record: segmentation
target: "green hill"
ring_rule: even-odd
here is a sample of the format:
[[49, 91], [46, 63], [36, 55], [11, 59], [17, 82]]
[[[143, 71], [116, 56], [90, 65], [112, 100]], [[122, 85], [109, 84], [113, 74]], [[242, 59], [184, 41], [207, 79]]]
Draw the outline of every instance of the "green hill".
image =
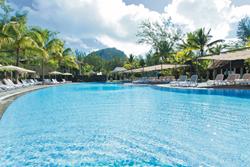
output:
[[95, 55], [99, 56], [103, 59], [109, 61], [113, 59], [115, 57], [122, 59], [126, 59], [127, 56], [126, 55], [124, 52], [119, 50], [115, 48], [105, 48], [107, 49], [102, 49], [91, 53], [87, 56]]

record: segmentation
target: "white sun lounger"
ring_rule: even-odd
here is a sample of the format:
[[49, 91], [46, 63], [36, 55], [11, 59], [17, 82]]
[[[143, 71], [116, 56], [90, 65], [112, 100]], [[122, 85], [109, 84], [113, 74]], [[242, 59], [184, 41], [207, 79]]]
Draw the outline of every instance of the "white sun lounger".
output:
[[181, 82], [179, 85], [179, 86], [186, 87], [194, 87], [198, 86], [198, 82], [197, 84], [198, 79], [198, 75], [192, 75], [190, 79], [191, 80], [186, 80], [185, 82]]
[[11, 86], [5, 84], [4, 85], [2, 81], [0, 81], [0, 88], [4, 89], [2, 90], [6, 90], [6, 91], [15, 89], [17, 87]]
[[227, 79], [221, 82], [221, 85], [235, 85], [237, 80], [240, 79], [240, 74], [230, 74]]
[[187, 75], [181, 75], [177, 81], [174, 81], [170, 82], [170, 85], [173, 86], [180, 86], [181, 84], [186, 82], [187, 80]]
[[10, 79], [3, 79], [4, 84], [7, 84], [5, 85], [10, 86], [16, 88], [20, 88], [21, 86], [13, 83]]
[[250, 73], [247, 73], [243, 75], [242, 79], [238, 79], [236, 80], [236, 84], [243, 85], [249, 85], [250, 83]]
[[207, 81], [207, 85], [218, 85], [223, 82], [224, 78], [224, 75], [222, 74], [218, 74], [215, 79], [216, 80], [209, 80]]

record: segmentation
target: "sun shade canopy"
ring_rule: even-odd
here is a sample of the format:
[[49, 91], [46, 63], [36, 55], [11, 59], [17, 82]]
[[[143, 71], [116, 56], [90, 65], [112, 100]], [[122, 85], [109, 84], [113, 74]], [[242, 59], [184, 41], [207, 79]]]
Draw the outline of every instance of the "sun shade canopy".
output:
[[53, 71], [53, 72], [48, 73], [51, 75], [63, 75], [63, 73], [57, 71]]
[[231, 52], [223, 53], [219, 55], [207, 56], [199, 58], [199, 59], [204, 60], [216, 60], [227, 61], [242, 60], [250, 59], [250, 49], [245, 50]]
[[68, 73], [64, 73], [61, 75], [68, 76], [72, 76], [74, 74]]
[[35, 74], [36, 72], [35, 71], [26, 69], [26, 71], [25, 69], [26, 73], [28, 73]]
[[189, 65], [181, 65], [167, 64], [163, 64], [161, 65], [149, 66], [147, 67], [135, 69], [125, 71], [125, 73], [139, 73], [146, 72], [159, 71], [168, 69], [172, 69], [186, 67]]
[[111, 72], [113, 73], [117, 73], [127, 71], [125, 70], [128, 70], [123, 67], [117, 67]]
[[15, 66], [10, 65], [8, 66], [0, 66], [0, 70], [3, 71], [16, 71], [22, 73], [37, 73], [34, 71], [23, 68]]

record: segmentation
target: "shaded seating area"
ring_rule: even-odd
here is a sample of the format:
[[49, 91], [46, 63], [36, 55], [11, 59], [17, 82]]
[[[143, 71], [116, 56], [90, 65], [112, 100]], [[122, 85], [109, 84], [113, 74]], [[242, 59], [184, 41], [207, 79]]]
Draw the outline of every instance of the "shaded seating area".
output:
[[[50, 79], [44, 79], [43, 81], [39, 81], [34, 77], [37, 76], [35, 71], [11, 65], [5, 66], [0, 65], [0, 71], [2, 74], [3, 75], [1, 80], [0, 81], [0, 92], [23, 88], [28, 87], [45, 84], [51, 85], [49, 84], [60, 84], [67, 83], [66, 78], [73, 75], [70, 73], [63, 73], [56, 71], [51, 72], [49, 75], [58, 76], [56, 75], [61, 75], [62, 77], [60, 82], [55, 78], [57, 77]], [[34, 76], [27, 79], [27, 75], [32, 76]]]
[[[148, 73], [153, 73], [151, 72], [157, 73], [160, 71], [164, 70], [173, 69], [183, 68], [187, 67], [187, 65], [183, 65], [167, 64], [162, 64], [160, 65], [151, 66], [135, 69], [134, 69], [123, 71], [123, 73], [128, 74], [137, 74], [139, 73], [143, 75], [143, 74]], [[137, 84], [168, 84], [176, 80], [175, 76], [157, 76], [153, 77], [151, 76], [149, 77], [144, 77], [138, 78], [132, 81], [132, 83]]]
[[[73, 74], [69, 73], [62, 73], [58, 71], [54, 71], [49, 73], [50, 79], [45, 79], [43, 80], [43, 84], [51, 85], [56, 84], [61, 84], [70, 82], [72, 81], [68, 81], [67, 82], [66, 77], [73, 76]], [[60, 81], [58, 81], [57, 77], [60, 76]]]
[[[21, 79], [20, 80], [19, 75], [24, 76], [22, 75], [26, 76], [28, 74], [36, 74], [36, 72], [34, 71], [19, 67], [15, 66], [14, 66], [8, 65], [10, 66], [0, 66], [0, 70], [3, 74], [4, 72], [4, 77], [1, 81], [0, 79], [0, 91], [7, 91], [15, 89], [18, 89], [30, 86], [38, 85], [41, 84], [38, 80], [34, 79]], [[16, 73], [16, 77], [14, 80], [13, 76], [13, 73]], [[6, 73], [10, 73], [10, 76], [7, 76]]]
[[[244, 50], [240, 50], [228, 52], [223, 53], [219, 55], [206, 56], [198, 59], [203, 60], [212, 60], [214, 64], [218, 64], [215, 66], [211, 66], [213, 71], [213, 76], [217, 75], [216, 76], [216, 79], [207, 81], [206, 85], [201, 86], [204, 87], [222, 87], [229, 86], [233, 87], [233, 86], [237, 87], [246, 86], [250, 85], [250, 75], [248, 69], [244, 68], [244, 61], [250, 59], [250, 49], [246, 49]], [[220, 74], [215, 75], [218, 70], [220, 71]], [[217, 65], [220, 64], [220, 66]]]
[[207, 81], [207, 85], [217, 85], [223, 81], [224, 79], [224, 75], [222, 74], [218, 74], [214, 80], [209, 80]]
[[245, 85], [250, 85], [250, 73], [247, 73], [246, 75], [245, 73], [241, 79], [237, 79], [236, 82], [236, 84]]

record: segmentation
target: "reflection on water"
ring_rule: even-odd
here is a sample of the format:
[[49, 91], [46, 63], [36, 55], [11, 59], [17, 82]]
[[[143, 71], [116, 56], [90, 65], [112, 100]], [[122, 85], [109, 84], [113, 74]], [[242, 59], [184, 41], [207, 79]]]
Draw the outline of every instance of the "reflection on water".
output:
[[208, 90], [187, 90], [150, 87], [140, 87], [105, 84], [79, 84], [77, 85], [66, 85], [37, 91], [18, 98], [7, 110], [0, 122], [0, 166], [127, 166], [162, 166], [166, 165], [175, 166], [248, 166], [250, 162], [250, 105], [249, 94], [244, 91]]

